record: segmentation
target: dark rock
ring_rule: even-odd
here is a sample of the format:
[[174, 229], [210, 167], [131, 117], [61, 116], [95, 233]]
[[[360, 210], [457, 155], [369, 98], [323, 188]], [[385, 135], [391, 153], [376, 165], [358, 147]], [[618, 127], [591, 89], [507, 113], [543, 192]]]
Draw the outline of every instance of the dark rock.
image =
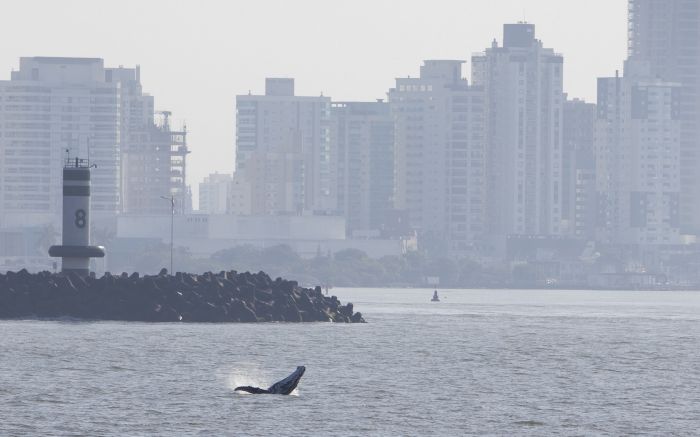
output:
[[353, 313], [353, 304], [341, 305], [336, 296], [330, 298], [323, 296], [319, 286], [312, 290], [299, 287], [297, 282], [277, 278], [273, 281], [266, 273], [223, 271], [216, 274], [209, 272], [199, 275], [179, 272], [171, 277], [164, 268], [157, 276], [141, 276], [137, 273], [114, 276], [108, 273], [101, 277], [58, 274], [43, 272], [32, 274], [25, 270], [0, 274], [0, 319], [71, 317], [92, 320], [112, 320], [158, 322], [246, 322], [269, 321], [304, 322], [327, 321], [364, 323], [361, 313]]
[[55, 281], [59, 289], [66, 290], [71, 290], [75, 291], [76, 289], [75, 287], [69, 278], [64, 276], [58, 276]]
[[289, 322], [302, 322], [303, 320], [300, 311], [294, 302], [289, 301], [286, 305], [283, 313], [284, 321]]
[[85, 279], [79, 275], [75, 273], [69, 273], [68, 276], [70, 279], [70, 281], [76, 288], [81, 289], [89, 287]]
[[352, 316], [353, 312], [353, 304], [351, 303], [349, 303], [344, 307], [341, 306], [339, 311], [345, 316], [350, 317]]
[[236, 321], [243, 322], [257, 322], [257, 317], [254, 311], [244, 302], [240, 300], [235, 300], [231, 305], [232, 312], [235, 316]]
[[356, 312], [356, 313], [352, 315], [350, 319], [352, 323], [365, 323], [365, 321], [363, 318], [361, 313], [360, 312]]
[[274, 297], [272, 291], [269, 289], [259, 289], [255, 291], [255, 299], [259, 301], [266, 302], [268, 303], [273, 301]]

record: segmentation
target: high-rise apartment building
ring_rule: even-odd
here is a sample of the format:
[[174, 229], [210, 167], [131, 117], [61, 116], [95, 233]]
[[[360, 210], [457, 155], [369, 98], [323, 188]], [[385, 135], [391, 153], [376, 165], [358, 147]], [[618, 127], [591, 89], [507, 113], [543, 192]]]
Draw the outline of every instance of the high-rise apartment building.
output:
[[700, 0], [629, 0], [629, 57], [634, 60], [648, 63], [651, 70], [651, 77], [664, 81], [680, 83], [682, 87], [680, 94], [681, 135], [680, 139], [681, 169], [681, 192], [680, 207], [681, 225], [684, 232], [696, 234], [700, 234]]
[[429, 60], [424, 62], [418, 78], [397, 78], [395, 87], [388, 92], [390, 108], [394, 118], [395, 188], [394, 208], [408, 212], [409, 225], [418, 232], [419, 240], [426, 244], [439, 243], [451, 253], [463, 253], [471, 250], [485, 231], [486, 183], [486, 169], [484, 93], [482, 88], [471, 86], [462, 77], [462, 60]]
[[251, 215], [252, 213], [251, 184], [239, 173], [234, 173], [228, 190], [227, 209], [227, 214], [240, 215]]
[[549, 236], [562, 234], [562, 175], [563, 75], [563, 56], [544, 46], [535, 36], [535, 26], [530, 23], [504, 24], [503, 46], [499, 46], [495, 40], [490, 48], [472, 57], [472, 83], [485, 89], [487, 106], [489, 169], [489, 212], [488, 221], [491, 233], [498, 236], [519, 235], [542, 235]]
[[645, 64], [627, 60], [624, 77], [602, 78], [598, 79], [598, 93], [596, 139], [596, 182], [599, 201], [598, 240], [604, 243], [630, 245], [661, 245], [676, 244], [680, 242], [679, 218], [680, 172], [681, 165], [680, 148], [682, 86], [654, 78]]
[[293, 79], [267, 78], [265, 95], [240, 95], [236, 97], [236, 172], [251, 185], [252, 214], [300, 214], [306, 212], [333, 212], [337, 208], [335, 195], [336, 183], [332, 170], [330, 143], [330, 97], [295, 96]]
[[388, 103], [381, 101], [375, 102], [333, 102], [331, 108], [331, 149], [336, 168], [338, 212], [345, 217], [348, 234], [358, 231], [379, 231], [387, 225], [389, 213], [393, 208], [394, 176], [394, 124]]
[[595, 179], [595, 143], [596, 105], [577, 99], [566, 99], [564, 103], [562, 163], [562, 225], [566, 234], [577, 238], [588, 239], [594, 239], [597, 214], [597, 205]]
[[97, 166], [92, 172], [91, 193], [92, 211], [97, 223], [101, 214], [114, 215], [119, 211], [121, 186], [120, 173], [121, 142], [120, 89], [118, 83], [107, 81], [102, 58], [56, 58], [34, 57], [20, 59], [20, 69], [12, 72], [10, 81], [0, 81], [0, 226], [38, 226], [56, 222], [61, 210], [61, 174], [63, 160], [68, 156], [87, 158]]
[[97, 167], [92, 170], [91, 197], [94, 224], [99, 227], [119, 213], [170, 213], [170, 205], [159, 197], [175, 195], [182, 207], [187, 206], [189, 193], [185, 184], [185, 158], [188, 152], [184, 132], [171, 132], [168, 123], [154, 125], [153, 97], [142, 92], [139, 68], [105, 68], [102, 59], [90, 58], [30, 57], [20, 59], [20, 69], [12, 72], [10, 81], [0, 81], [0, 227], [41, 227], [55, 222], [61, 210], [61, 174], [64, 159], [70, 156], [88, 158]]
[[199, 185], [199, 211], [211, 214], [222, 214], [227, 213], [229, 209], [228, 205], [229, 201], [232, 178], [231, 174], [225, 174], [213, 173], [206, 177]]

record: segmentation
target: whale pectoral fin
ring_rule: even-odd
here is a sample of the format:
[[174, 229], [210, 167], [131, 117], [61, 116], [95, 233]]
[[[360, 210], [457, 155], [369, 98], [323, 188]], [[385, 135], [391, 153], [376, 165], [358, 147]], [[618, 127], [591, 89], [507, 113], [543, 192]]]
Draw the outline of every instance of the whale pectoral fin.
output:
[[292, 374], [280, 381], [272, 385], [268, 390], [269, 393], [287, 395], [291, 393], [297, 386], [301, 378], [305, 372], [305, 366], [298, 366], [296, 370]]
[[270, 391], [256, 387], [248, 386], [239, 386], [234, 389], [234, 391], [242, 391], [253, 394], [268, 394], [271, 392]]

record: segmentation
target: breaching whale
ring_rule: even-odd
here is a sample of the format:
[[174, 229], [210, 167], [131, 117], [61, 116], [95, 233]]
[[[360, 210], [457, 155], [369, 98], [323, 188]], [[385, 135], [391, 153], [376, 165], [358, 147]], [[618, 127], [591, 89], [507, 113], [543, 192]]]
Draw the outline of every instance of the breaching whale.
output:
[[281, 380], [275, 383], [267, 389], [249, 386], [240, 386], [235, 388], [234, 391], [243, 391], [254, 394], [276, 394], [289, 395], [297, 386], [301, 378], [305, 372], [305, 366], [298, 366], [296, 370], [292, 374]]

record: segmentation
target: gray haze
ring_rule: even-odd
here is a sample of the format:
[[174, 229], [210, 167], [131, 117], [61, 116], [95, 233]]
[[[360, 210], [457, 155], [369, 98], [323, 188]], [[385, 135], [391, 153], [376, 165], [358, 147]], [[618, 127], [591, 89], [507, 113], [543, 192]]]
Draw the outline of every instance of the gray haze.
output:
[[[422, 59], [469, 59], [473, 52], [482, 51], [495, 38], [500, 40], [502, 23], [526, 20], [537, 25], [538, 38], [565, 56], [565, 92], [595, 102], [597, 77], [606, 76], [621, 67], [626, 51], [626, 0], [524, 0], [414, 1], [364, 0], [345, 2], [314, 0], [287, 1], [277, 0], [223, 2], [213, 1], [28, 1], [8, 5], [0, 27], [3, 49], [0, 55], [0, 79], [8, 79], [11, 68], [18, 68], [18, 59], [23, 56], [100, 57], [106, 65], [131, 67], [141, 64], [143, 90], [155, 96], [156, 109], [171, 109], [176, 120], [186, 120], [190, 133], [189, 182], [197, 196], [196, 184], [212, 171], [231, 173], [234, 165], [235, 94], [264, 92], [264, 77], [296, 77], [297, 95], [326, 95], [337, 101], [383, 99], [396, 77], [417, 76]], [[469, 62], [464, 69], [468, 77]]]
[[[10, 75], [0, 81], [0, 269], [58, 269], [58, 257], [65, 254], [63, 270], [156, 272], [166, 265], [177, 271], [261, 270], [314, 285], [484, 287], [690, 288], [700, 281], [700, 0], [609, 1], [371, 2], [239, 2], [224, 6], [213, 3], [31, 3], [18, 6], [0, 35], [11, 43], [1, 59]], [[65, 155], [90, 159], [90, 165], [73, 160], [62, 170]]]

